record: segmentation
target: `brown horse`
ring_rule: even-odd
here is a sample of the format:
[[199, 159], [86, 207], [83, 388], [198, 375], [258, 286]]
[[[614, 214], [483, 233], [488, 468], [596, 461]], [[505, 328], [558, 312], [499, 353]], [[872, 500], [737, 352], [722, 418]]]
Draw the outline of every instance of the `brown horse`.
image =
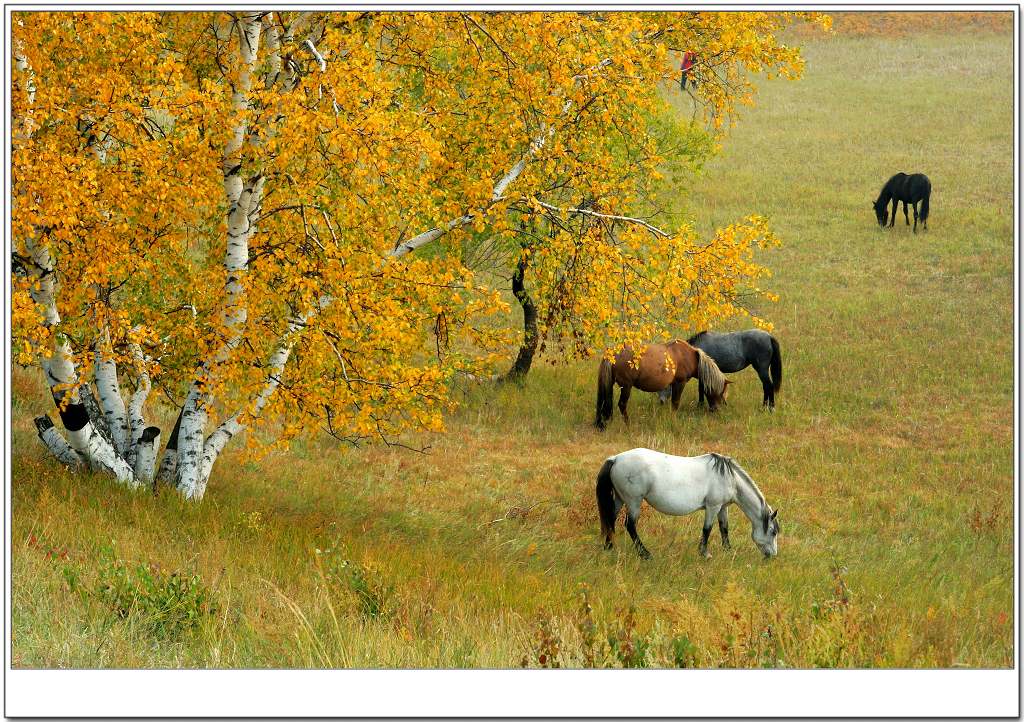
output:
[[603, 430], [613, 414], [612, 406], [614, 383], [622, 387], [618, 405], [624, 419], [628, 425], [627, 403], [633, 386], [647, 392], [659, 392], [671, 386], [673, 411], [678, 409], [680, 397], [687, 380], [697, 377], [704, 386], [708, 396], [710, 410], [714, 411], [721, 404], [725, 404], [728, 381], [711, 358], [701, 350], [684, 341], [678, 339], [666, 344], [653, 344], [646, 347], [638, 363], [631, 349], [627, 348], [616, 354], [614, 364], [603, 358], [599, 370], [596, 419], [594, 425]]

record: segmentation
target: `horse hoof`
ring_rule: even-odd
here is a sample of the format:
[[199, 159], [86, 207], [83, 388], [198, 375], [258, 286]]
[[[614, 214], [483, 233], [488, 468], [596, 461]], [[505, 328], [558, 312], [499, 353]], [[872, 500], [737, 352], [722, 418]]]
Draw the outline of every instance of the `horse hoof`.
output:
[[652, 556], [649, 551], [645, 549], [641, 549], [638, 553], [640, 558], [643, 560], [651, 560]]
[[711, 559], [713, 555], [709, 552], [703, 552], [702, 557], [706, 560]]

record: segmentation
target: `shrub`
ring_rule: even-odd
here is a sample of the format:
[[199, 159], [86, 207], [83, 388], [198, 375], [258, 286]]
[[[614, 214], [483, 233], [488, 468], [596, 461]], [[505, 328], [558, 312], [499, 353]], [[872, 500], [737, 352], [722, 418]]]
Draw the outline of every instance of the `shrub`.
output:
[[372, 565], [360, 563], [346, 558], [335, 549], [316, 549], [316, 562], [321, 574], [327, 582], [330, 591], [341, 591], [354, 598], [356, 608], [361, 615], [371, 620], [380, 620], [389, 619], [394, 616], [396, 609], [395, 586], [383, 580], [381, 571]]
[[212, 592], [204, 585], [198, 575], [186, 575], [176, 571], [168, 574], [153, 565], [142, 564], [132, 567], [114, 556], [113, 548], [104, 549], [99, 578], [98, 596], [117, 618], [124, 620], [136, 619], [158, 639], [173, 639], [192, 631], [200, 625], [204, 617], [215, 615], [219, 611]]

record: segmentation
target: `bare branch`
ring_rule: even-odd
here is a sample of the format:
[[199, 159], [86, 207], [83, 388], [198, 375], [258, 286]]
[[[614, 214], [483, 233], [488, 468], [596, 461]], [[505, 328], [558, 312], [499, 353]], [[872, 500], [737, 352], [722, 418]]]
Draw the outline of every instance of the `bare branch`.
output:
[[656, 227], [641, 219], [627, 216], [601, 213], [585, 208], [561, 208], [538, 200], [537, 203], [542, 207], [553, 212], [584, 215], [606, 220], [618, 221], [642, 226], [650, 232], [656, 237], [665, 238], [670, 238], [674, 235]]

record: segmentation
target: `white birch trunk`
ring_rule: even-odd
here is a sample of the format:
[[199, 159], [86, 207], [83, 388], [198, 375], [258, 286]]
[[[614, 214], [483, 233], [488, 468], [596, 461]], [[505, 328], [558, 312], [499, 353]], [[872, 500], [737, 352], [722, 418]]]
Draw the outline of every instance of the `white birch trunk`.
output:
[[104, 328], [96, 352], [95, 378], [99, 404], [107, 424], [112, 444], [119, 455], [126, 456], [129, 449], [130, 435], [130, 424], [120, 389], [108, 329]]
[[[311, 309], [303, 315], [290, 321], [286, 332], [268, 361], [267, 382], [261, 390], [250, 402], [246, 415], [257, 419], [280, 384], [287, 362], [294, 347], [298, 340], [298, 334], [306, 325], [315, 310]], [[204, 445], [202, 460], [200, 497], [204, 492], [215, 462], [229, 441], [246, 428], [241, 421], [242, 411], [235, 413], [221, 424], [207, 439]], [[324, 297], [320, 302], [320, 308], [331, 300]]]
[[43, 310], [45, 324], [53, 330], [54, 345], [50, 357], [42, 359], [42, 367], [68, 437], [69, 445], [95, 469], [104, 471], [112, 475], [119, 481], [133, 487], [137, 486], [133, 470], [117, 453], [113, 446], [96, 430], [81, 399], [70, 344], [57, 328], [60, 322], [54, 299], [55, 286], [52, 260], [47, 246], [35, 244], [34, 239], [28, 239], [26, 245], [35, 266], [39, 281], [31, 292], [33, 299]]
[[[241, 291], [232, 273], [239, 277], [247, 271], [248, 245], [257, 230], [256, 221], [260, 215], [265, 176], [258, 174], [238, 190], [240, 173], [232, 179], [230, 170], [240, 170], [241, 163], [232, 163], [233, 156], [240, 153], [246, 132], [236, 127], [234, 136], [225, 151], [225, 194], [229, 202], [228, 235], [228, 253], [224, 263], [229, 275], [224, 295], [228, 301], [224, 322], [225, 328], [238, 330], [237, 336], [226, 343], [224, 349], [229, 353], [241, 339], [241, 329], [246, 319]], [[194, 399], [190, 395], [183, 410], [177, 452], [165, 452], [158, 478], [167, 473], [164, 468], [176, 464], [179, 490], [188, 498], [202, 499], [214, 464], [227, 443], [246, 427], [239, 421], [242, 412], [237, 412], [219, 426], [203, 443], [198, 468], [195, 468], [196, 446], [207, 421], [200, 396]], [[293, 43], [295, 34], [307, 26], [311, 13], [301, 13], [281, 38], [271, 12], [262, 18], [269, 61], [264, 86], [270, 89], [283, 75], [283, 92], [292, 91], [299, 81], [293, 64], [284, 65], [280, 55], [281, 45]], [[269, 362], [269, 381], [250, 403], [249, 416], [258, 416], [279, 385], [281, 375], [296, 341], [295, 332], [304, 326], [312, 311], [292, 321]], [[259, 42], [258, 38], [241, 44], [241, 62], [253, 68]], [[239, 84], [235, 99], [236, 109], [243, 107], [252, 80], [249, 74]], [[301, 43], [315, 57], [322, 73], [326, 68], [326, 61], [316, 48], [310, 37]], [[259, 22], [253, 22], [250, 26], [240, 26], [240, 38], [244, 39], [247, 33], [259, 35]], [[273, 127], [262, 128], [261, 135], [270, 138], [274, 133]], [[237, 202], [231, 206], [237, 192]]]
[[163, 484], [176, 485], [177, 473], [177, 463], [178, 455], [177, 448], [168, 447], [164, 452], [155, 479], [155, 484]]
[[147, 360], [143, 353], [140, 344], [133, 342], [129, 344], [136, 370], [138, 385], [129, 402], [127, 412], [130, 436], [126, 460], [134, 468], [138, 452], [138, 446], [145, 428], [143, 409], [151, 389], [151, 381], [147, 368]]
[[244, 183], [242, 176], [243, 162], [242, 151], [248, 128], [246, 116], [262, 26], [262, 15], [258, 14], [242, 14], [237, 23], [239, 72], [233, 97], [233, 111], [239, 119], [225, 148], [223, 164], [225, 197], [227, 204], [227, 244], [224, 263], [226, 274], [222, 320], [225, 341], [214, 357], [200, 367], [184, 403], [178, 439], [177, 488], [187, 499], [201, 498], [204, 485], [201, 477], [202, 455], [210, 396], [204, 389], [216, 367], [227, 361], [232, 351], [240, 341], [247, 317], [243, 278], [248, 269], [248, 247], [252, 227], [250, 211], [259, 205], [263, 182], [261, 176]]
[[201, 452], [207, 420], [207, 411], [198, 386], [194, 383], [183, 405], [178, 441], [178, 446], [175, 457], [176, 464], [175, 474], [179, 491], [188, 499], [196, 498], [201, 460]]
[[263, 19], [265, 39], [265, 46], [268, 52], [268, 70], [264, 80], [264, 86], [268, 89], [272, 88], [281, 77], [283, 65], [280, 52], [281, 38], [275, 20], [273, 12], [268, 12]]
[[116, 454], [109, 442], [87, 421], [83, 428], [72, 430], [65, 421], [65, 426], [70, 444], [74, 448], [82, 455], [88, 459], [93, 469], [111, 474], [120, 482], [125, 484], [132, 488], [139, 488], [140, 484], [136, 478], [133, 470], [122, 457]]
[[[295, 36], [303, 31], [307, 25], [311, 16], [311, 12], [302, 12], [290, 25], [281, 39], [282, 45], [286, 46], [290, 46], [294, 41]], [[295, 60], [289, 55], [283, 69], [284, 74], [283, 85], [285, 89], [290, 90], [294, 89], [298, 85], [300, 78], [297, 71], [298, 67]]]
[[58, 460], [62, 464], [78, 471], [84, 465], [81, 456], [74, 450], [57, 430], [48, 416], [39, 416], [34, 421], [38, 432], [38, 436], [44, 445]]
[[[53, 331], [53, 346], [50, 355], [40, 360], [42, 368], [68, 437], [66, 443], [52, 425], [46, 430], [36, 423], [43, 441], [63, 461], [72, 459], [68, 449], [73, 450], [79, 460], [83, 459], [92, 467], [112, 475], [120, 482], [133, 487], [137, 485], [133, 471], [115, 449], [94, 427], [89, 415], [81, 401], [78, 389], [79, 381], [75, 370], [71, 345], [59, 329], [60, 318], [55, 301], [56, 284], [52, 258], [48, 248], [29, 237], [26, 241], [26, 249], [33, 262], [38, 281], [31, 291], [32, 298], [43, 310], [43, 323]], [[32, 108], [36, 90], [34, 74], [22, 52], [16, 50], [16, 67], [26, 78], [25, 87], [30, 110], [22, 122], [20, 141], [29, 140], [34, 129]]]
[[23, 43], [19, 40], [14, 42], [15, 68], [22, 77], [28, 109], [24, 117], [16, 120], [16, 129], [13, 135], [14, 139], [23, 142], [31, 138], [35, 128], [34, 115], [34, 103], [36, 91], [35, 74], [24, 53]]
[[161, 484], [176, 485], [176, 477], [178, 452], [177, 450], [182, 414], [180, 411], [175, 424], [167, 441], [167, 445], [163, 454], [161, 460], [155, 479], [156, 483]]
[[153, 484], [157, 453], [160, 441], [160, 431], [158, 427], [152, 426], [143, 430], [136, 450], [134, 468], [135, 475], [141, 485], [148, 487]]
[[80, 386], [78, 390], [79, 395], [79, 399], [84, 406], [90, 420], [93, 426], [96, 430], [106, 441], [112, 445], [111, 435], [107, 423], [106, 419], [94, 395], [90, 384], [86, 383]]

